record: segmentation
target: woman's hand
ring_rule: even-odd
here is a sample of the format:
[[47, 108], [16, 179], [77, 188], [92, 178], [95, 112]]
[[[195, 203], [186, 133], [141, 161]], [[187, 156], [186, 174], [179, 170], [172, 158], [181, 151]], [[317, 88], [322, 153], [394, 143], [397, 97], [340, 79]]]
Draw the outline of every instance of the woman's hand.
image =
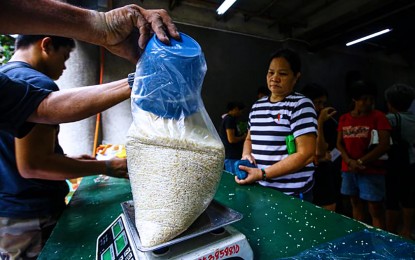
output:
[[246, 154], [242, 155], [241, 161], [242, 160], [247, 160], [251, 163], [256, 165], [256, 163], [255, 158], [251, 155], [253, 154]]
[[241, 180], [236, 176], [235, 177], [235, 181], [239, 184], [241, 185], [254, 183], [257, 181], [262, 180], [262, 173], [261, 169], [244, 166], [240, 165], [239, 168], [241, 170], [245, 170], [243, 171], [247, 172], [247, 176], [245, 179]]

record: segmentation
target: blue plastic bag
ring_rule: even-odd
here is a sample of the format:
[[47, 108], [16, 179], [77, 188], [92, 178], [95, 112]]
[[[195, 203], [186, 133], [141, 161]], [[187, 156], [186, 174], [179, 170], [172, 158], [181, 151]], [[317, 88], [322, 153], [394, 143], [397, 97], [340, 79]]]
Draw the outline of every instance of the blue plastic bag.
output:
[[181, 33], [181, 41], [170, 38], [170, 46], [163, 43], [154, 35], [148, 43], [142, 56], [136, 67], [135, 78], [131, 96], [134, 110], [134, 104], [139, 108], [164, 118], [175, 119], [186, 117], [198, 111], [204, 105], [201, 101], [201, 90], [202, 84], [207, 68], [203, 53], [198, 43], [190, 37], [185, 34]]

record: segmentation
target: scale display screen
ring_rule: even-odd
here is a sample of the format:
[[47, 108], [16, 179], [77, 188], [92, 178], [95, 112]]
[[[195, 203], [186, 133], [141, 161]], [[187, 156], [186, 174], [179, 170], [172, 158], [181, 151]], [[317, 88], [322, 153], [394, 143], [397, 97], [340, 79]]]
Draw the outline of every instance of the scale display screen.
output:
[[105, 231], [101, 233], [97, 240], [97, 259], [102, 260], [132, 260], [137, 258], [133, 254], [133, 252], [124, 224], [122, 217], [124, 215], [120, 215]]

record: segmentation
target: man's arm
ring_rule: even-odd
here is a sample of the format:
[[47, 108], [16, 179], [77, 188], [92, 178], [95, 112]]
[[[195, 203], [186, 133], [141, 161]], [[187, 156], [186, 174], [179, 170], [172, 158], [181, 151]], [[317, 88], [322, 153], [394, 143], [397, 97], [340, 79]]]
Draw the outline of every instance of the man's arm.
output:
[[107, 83], [97, 86], [90, 86], [86, 87], [62, 90], [50, 93], [40, 104], [36, 110], [30, 115], [27, 121], [32, 122], [48, 124], [54, 124], [77, 121], [99, 113], [129, 98], [131, 93], [131, 90], [126, 79], [122, 79], [114, 82]]
[[54, 152], [56, 131], [54, 126], [37, 124], [27, 136], [21, 139], [15, 138], [16, 158], [17, 166], [22, 177], [27, 178], [54, 180], [62, 180], [75, 178], [99, 174], [107, 174], [110, 176], [123, 178], [127, 177], [127, 165], [125, 159], [112, 159], [107, 165], [106, 161], [100, 161], [88, 159], [74, 159]]
[[104, 13], [77, 7], [59, 1], [47, 0], [8, 0], [0, 3], [0, 33], [11, 34], [9, 33], [30, 34], [49, 34], [72, 38], [94, 44], [101, 45], [113, 53], [134, 63], [137, 61], [141, 52], [139, 48], [143, 50], [150, 37], [151, 29], [163, 43], [169, 43], [168, 35], [179, 40], [179, 34], [172, 20], [166, 11], [161, 9], [153, 10], [147, 10], [142, 8], [137, 5], [128, 5]]

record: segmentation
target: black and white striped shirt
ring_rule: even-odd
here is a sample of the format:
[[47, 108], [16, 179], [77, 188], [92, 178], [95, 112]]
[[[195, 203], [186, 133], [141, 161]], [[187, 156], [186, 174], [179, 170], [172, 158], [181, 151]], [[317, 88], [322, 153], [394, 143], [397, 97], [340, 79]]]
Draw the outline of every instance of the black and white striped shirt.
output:
[[[312, 101], [301, 94], [294, 92], [281, 101], [277, 102], [270, 102], [268, 96], [257, 101], [253, 106], [249, 115], [249, 126], [252, 144], [252, 154], [256, 161], [258, 168], [266, 168], [286, 158], [288, 154], [285, 138], [291, 134], [296, 138], [304, 134], [313, 133], [317, 134], [317, 120], [315, 110]], [[265, 181], [259, 181], [261, 185], [274, 188], [289, 195], [303, 193], [311, 189], [313, 185], [313, 177], [314, 169], [313, 162], [306, 166], [297, 172]]]

